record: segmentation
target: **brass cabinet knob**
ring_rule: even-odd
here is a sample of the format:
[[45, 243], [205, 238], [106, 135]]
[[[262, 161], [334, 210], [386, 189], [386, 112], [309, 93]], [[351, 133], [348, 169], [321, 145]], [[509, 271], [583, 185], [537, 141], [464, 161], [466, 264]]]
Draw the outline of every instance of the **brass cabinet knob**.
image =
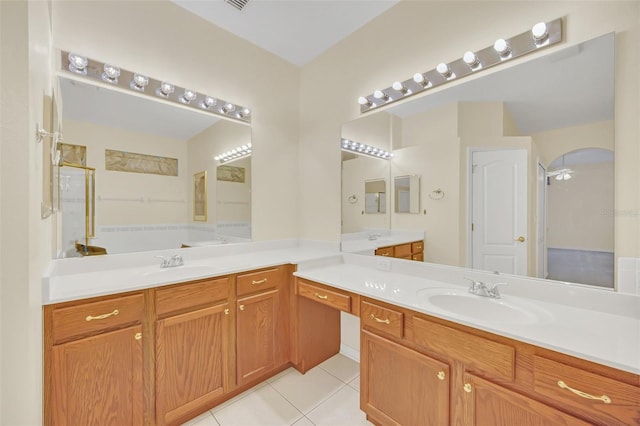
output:
[[523, 236], [518, 237], [515, 241], [523, 243], [521, 242], [525, 242], [525, 237]]
[[239, 308], [242, 312], [243, 311], [245, 310], [245, 305], [240, 305]]

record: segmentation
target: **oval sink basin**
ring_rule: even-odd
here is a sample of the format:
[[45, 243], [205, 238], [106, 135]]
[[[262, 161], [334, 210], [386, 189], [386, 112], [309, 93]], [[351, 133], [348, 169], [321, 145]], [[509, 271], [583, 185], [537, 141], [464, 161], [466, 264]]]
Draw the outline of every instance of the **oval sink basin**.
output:
[[526, 324], [533, 324], [546, 322], [551, 319], [551, 314], [545, 310], [533, 304], [520, 299], [508, 296], [497, 299], [475, 295], [462, 290], [456, 290], [440, 288], [432, 288], [416, 291], [420, 299], [432, 307], [475, 321], [495, 323]]
[[142, 275], [146, 277], [161, 279], [170, 279], [191, 278], [211, 275], [215, 274], [218, 268], [212, 266], [198, 265], [185, 265], [183, 266], [164, 268], [160, 268], [150, 271], [143, 272]]

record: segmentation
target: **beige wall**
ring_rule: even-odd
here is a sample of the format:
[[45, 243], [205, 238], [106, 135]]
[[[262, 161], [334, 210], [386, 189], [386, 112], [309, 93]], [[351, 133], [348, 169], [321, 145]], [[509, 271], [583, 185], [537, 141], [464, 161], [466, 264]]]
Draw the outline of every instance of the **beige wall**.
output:
[[42, 389], [42, 349], [41, 276], [52, 254], [52, 230], [55, 217], [41, 219], [42, 181], [42, 144], [36, 142], [35, 126], [43, 123], [43, 95], [51, 96], [49, 63], [50, 33], [50, 16], [47, 2], [1, 1], [0, 6], [0, 126], [2, 130], [0, 146], [0, 230], [2, 241], [0, 252], [0, 364], [0, 425], [36, 425], [42, 423], [41, 403]]
[[296, 163], [298, 129], [299, 85], [299, 69], [270, 54], [167, 1], [55, 1], [53, 9], [53, 42], [55, 47], [80, 53], [99, 60], [115, 64], [127, 69], [134, 70], [252, 108], [252, 133], [254, 156], [252, 160], [253, 182], [253, 238], [257, 240], [294, 237], [298, 234], [296, 202], [295, 195], [297, 190]]
[[[187, 185], [189, 181], [187, 171], [187, 146], [185, 141], [151, 134], [138, 132], [86, 122], [73, 120], [63, 120], [64, 143], [87, 146], [87, 166], [96, 169], [95, 187], [96, 191], [96, 213], [95, 217], [97, 225], [166, 224], [187, 222]], [[170, 176], [105, 170], [105, 149], [130, 152], [178, 159], [178, 176]], [[143, 199], [143, 201], [114, 201], [113, 198], [124, 199]], [[180, 202], [160, 202], [156, 200], [183, 200]]]
[[[615, 95], [616, 171], [616, 255], [621, 256], [640, 256], [640, 205], [639, 194], [640, 174], [637, 165], [640, 160], [638, 117], [639, 82], [638, 78], [639, 28], [639, 2], [427, 2], [403, 1], [303, 68], [301, 83], [300, 163], [299, 170], [301, 187], [299, 195], [301, 236], [309, 238], [338, 239], [340, 200], [339, 193], [340, 159], [339, 152], [340, 124], [360, 117], [358, 97], [432, 67], [439, 62], [454, 59], [467, 50], [485, 47], [498, 38], [520, 33], [537, 21], [566, 17], [565, 41], [543, 52], [516, 60], [512, 64], [524, 62], [610, 32], [616, 31], [616, 91]], [[326, 201], [320, 206], [312, 202], [313, 194], [326, 194]], [[497, 71], [491, 68], [483, 74]], [[316, 179], [321, 174], [326, 179]]]
[[531, 135], [539, 149], [540, 158], [543, 164], [548, 166], [551, 162], [565, 154], [578, 149], [587, 148], [600, 148], [610, 150], [615, 150], [615, 135], [614, 128], [616, 123], [612, 120], [608, 120], [589, 124], [559, 129], [536, 133]]

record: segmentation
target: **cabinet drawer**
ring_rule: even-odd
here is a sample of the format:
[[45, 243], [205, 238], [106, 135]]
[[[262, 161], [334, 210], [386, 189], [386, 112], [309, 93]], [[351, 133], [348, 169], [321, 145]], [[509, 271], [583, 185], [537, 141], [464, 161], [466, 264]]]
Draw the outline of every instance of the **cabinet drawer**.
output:
[[420, 254], [416, 254], [412, 255], [412, 260], [417, 261], [418, 261], [422, 262], [424, 259], [424, 254], [422, 253], [418, 253]]
[[513, 381], [515, 365], [515, 351], [513, 347], [462, 331], [448, 327], [414, 316], [413, 321], [413, 338], [415, 343], [429, 350], [447, 357], [452, 357], [465, 363], [467, 369], [473, 371], [503, 379]]
[[277, 287], [282, 275], [280, 268], [274, 268], [270, 269], [246, 274], [238, 275], [237, 280], [237, 295], [239, 296]]
[[413, 242], [411, 245], [411, 250], [413, 254], [422, 253], [424, 248], [424, 243], [421, 241], [417, 241], [419, 242]]
[[567, 410], [583, 416], [587, 416], [595, 418], [607, 425], [623, 425], [640, 424], [640, 388], [557, 362], [534, 355], [534, 386], [536, 392], [549, 398]]
[[99, 333], [106, 330], [110, 330], [141, 322], [144, 315], [144, 294], [136, 294], [69, 307], [54, 309], [52, 316], [54, 344], [64, 341]]
[[393, 251], [393, 247], [382, 247], [375, 250], [375, 255], [382, 256], [392, 257], [394, 256]]
[[201, 306], [227, 299], [229, 291], [229, 278], [224, 278], [201, 281], [156, 289], [155, 298], [156, 315], [160, 317], [169, 313], [174, 312], [183, 311], [187, 309]]
[[394, 254], [393, 256], [397, 258], [406, 258], [406, 257], [410, 258], [412, 253], [412, 246], [411, 242], [406, 244], [396, 245], [394, 248]]
[[316, 286], [304, 281], [298, 280], [298, 295], [346, 312], [351, 312], [351, 298], [348, 294], [343, 294], [337, 291], [329, 290]]
[[404, 322], [404, 314], [401, 312], [369, 302], [363, 301], [361, 305], [361, 318], [362, 326], [378, 330], [396, 337], [401, 338], [403, 337]]

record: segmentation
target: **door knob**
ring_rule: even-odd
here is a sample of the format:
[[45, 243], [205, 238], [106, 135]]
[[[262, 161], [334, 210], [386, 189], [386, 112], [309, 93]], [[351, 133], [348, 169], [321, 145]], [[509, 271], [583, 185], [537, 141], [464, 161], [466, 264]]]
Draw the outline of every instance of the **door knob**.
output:
[[520, 237], [515, 240], [515, 241], [523, 243], [521, 242], [525, 242], [525, 238], [524, 236], [520, 236]]

